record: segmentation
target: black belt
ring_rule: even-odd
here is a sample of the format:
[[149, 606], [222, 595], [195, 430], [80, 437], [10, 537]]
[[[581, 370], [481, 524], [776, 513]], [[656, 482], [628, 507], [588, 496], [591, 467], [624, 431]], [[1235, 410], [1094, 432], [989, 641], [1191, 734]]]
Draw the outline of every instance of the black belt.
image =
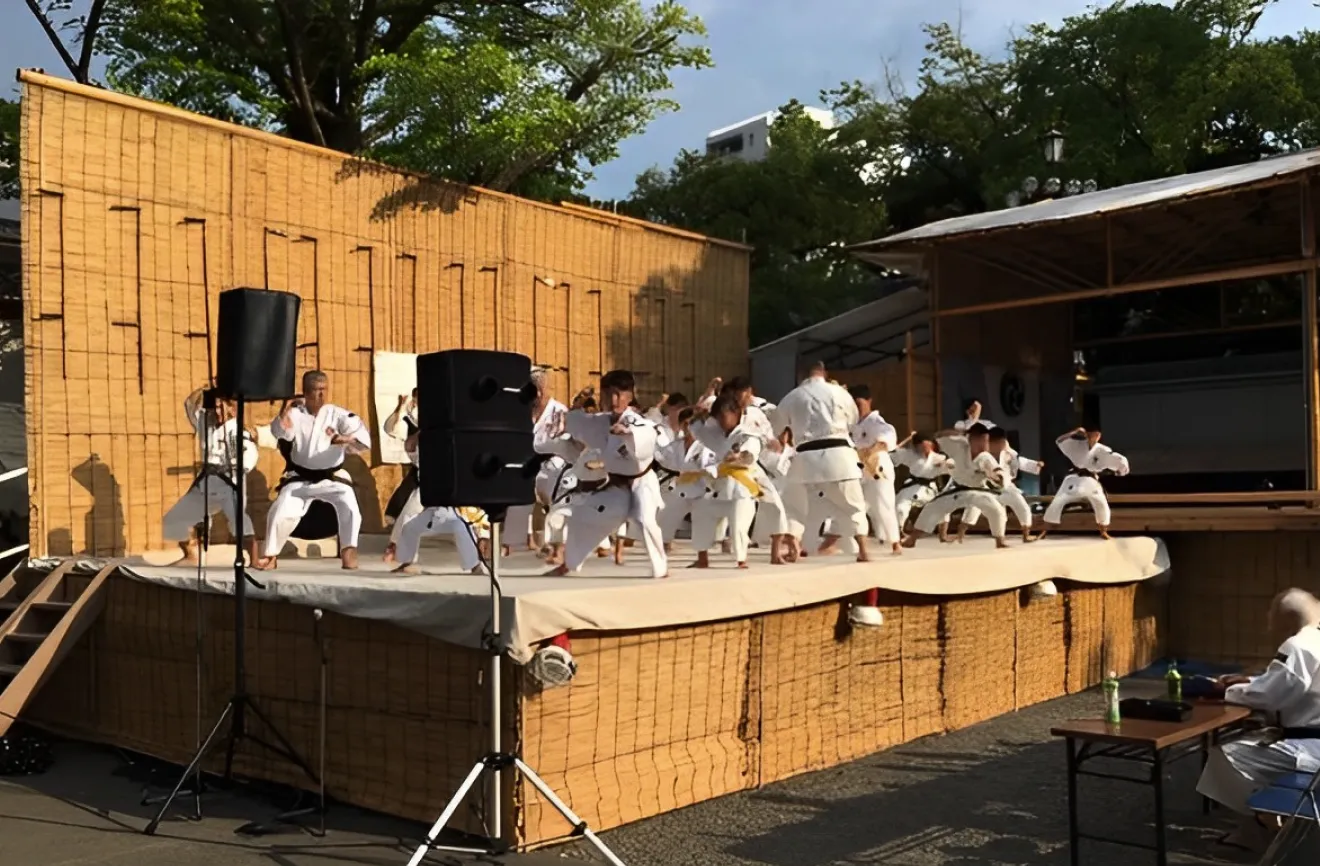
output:
[[1097, 473], [1089, 469], [1079, 468], [1075, 468], [1069, 475], [1082, 478], [1087, 478], [1098, 479]]
[[647, 466], [644, 470], [634, 475], [626, 475], [618, 473], [609, 473], [607, 482], [604, 486], [611, 486], [618, 487], [631, 486], [632, 482], [651, 473], [656, 464], [652, 463]]
[[853, 448], [852, 444], [846, 439], [831, 438], [816, 440], [802, 444], [796, 448], [797, 453], [805, 453], [836, 448]]
[[332, 468], [321, 470], [307, 468], [288, 460], [285, 473], [276, 488], [277, 492], [289, 483], [299, 481], [316, 484], [321, 481], [334, 481], [338, 483], [349, 484], [344, 479], [337, 477], [336, 473], [342, 468], [342, 463]]
[[231, 475], [224, 470], [224, 467], [212, 464], [206, 464], [196, 476], [190, 489], [200, 488], [205, 477], [209, 477], [218, 479], [223, 482], [232, 490], [238, 490]]
[[662, 485], [678, 477], [682, 473], [666, 468], [655, 462], [653, 465], [654, 470], [659, 477], [659, 480]]
[[904, 489], [911, 486], [923, 486], [932, 487], [936, 485], [938, 481], [938, 477], [932, 478], [927, 478], [911, 475], [909, 475], [902, 484], [899, 489]]
[[984, 487], [974, 487], [960, 484], [956, 482], [952, 482], [950, 486], [936, 495], [936, 499], [951, 495], [955, 495], [962, 492], [968, 492], [977, 491], [991, 493], [997, 492]]

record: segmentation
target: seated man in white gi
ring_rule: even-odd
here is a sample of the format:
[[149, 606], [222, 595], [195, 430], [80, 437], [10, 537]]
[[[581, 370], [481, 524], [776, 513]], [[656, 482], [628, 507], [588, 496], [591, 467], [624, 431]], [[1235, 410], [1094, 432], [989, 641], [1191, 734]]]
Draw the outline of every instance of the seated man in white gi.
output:
[[303, 375], [303, 398], [284, 402], [279, 415], [271, 422], [271, 431], [276, 438], [289, 444], [288, 470], [277, 488], [279, 492], [269, 511], [263, 557], [255, 566], [260, 570], [276, 568], [278, 555], [313, 501], [326, 501], [333, 507], [337, 518], [340, 555], [343, 569], [355, 569], [358, 565], [357, 546], [362, 519], [351, 478], [342, 469], [346, 454], [369, 452], [371, 440], [366, 424], [356, 414], [328, 402], [329, 377], [319, 371], [311, 371]]
[[633, 375], [624, 369], [605, 373], [600, 382], [602, 401], [609, 411], [594, 413], [573, 409], [565, 418], [566, 433], [589, 449], [598, 449], [608, 478], [605, 488], [583, 495], [575, 504], [568, 523], [564, 563], [547, 574], [562, 576], [579, 570], [593, 550], [625, 521], [639, 535], [645, 549], [654, 579], [668, 577], [668, 564], [658, 517], [662, 502], [659, 481], [652, 468], [661, 433], [656, 426], [633, 407], [635, 388]]
[[1111, 518], [1111, 510], [1099, 477], [1105, 474], [1123, 476], [1129, 473], [1130, 467], [1127, 457], [1100, 443], [1101, 433], [1098, 427], [1079, 427], [1059, 437], [1055, 442], [1074, 467], [1046, 509], [1043, 519], [1047, 527], [1038, 534], [1037, 539], [1045, 537], [1050, 525], [1056, 526], [1061, 523], [1064, 511], [1070, 504], [1087, 503], [1092, 508], [1101, 538], [1109, 540], [1108, 530]]
[[[194, 528], [204, 523], [209, 527], [212, 516], [223, 513], [228, 521], [233, 522], [236, 502], [235, 472], [241, 437], [244, 477], [256, 467], [259, 449], [248, 431], [239, 432], [230, 402], [220, 401], [213, 410], [205, 409], [203, 403], [204, 388], [199, 388], [187, 397], [184, 405], [185, 415], [198, 436], [203, 457], [203, 465], [189, 489], [165, 514], [163, 520], [163, 536], [165, 540], [179, 542], [186, 563], [198, 562], [198, 542]], [[250, 517], [246, 511], [242, 515], [242, 542], [247, 544], [252, 562], [257, 558], [256, 542]]]
[[1003, 476], [999, 463], [988, 451], [989, 429], [975, 422], [962, 433], [951, 429], [938, 435], [939, 446], [953, 461], [949, 487], [935, 496], [924, 508], [914, 524], [912, 531], [903, 541], [904, 546], [912, 547], [921, 536], [938, 531], [940, 524], [956, 511], [973, 507], [984, 513], [998, 549], [1008, 547], [1005, 538], [1007, 514], [997, 495]]
[[856, 403], [845, 389], [827, 381], [824, 364], [818, 363], [811, 367], [808, 378], [782, 400], [778, 407], [779, 421], [787, 426], [796, 449], [787, 474], [784, 497], [794, 535], [802, 539], [808, 530], [829, 523], [831, 530], [817, 552], [824, 554], [832, 553], [842, 532], [851, 532], [857, 544], [857, 561], [869, 561], [867, 507], [861, 486], [862, 468], [850, 436], [850, 429], [859, 421]]
[[[1037, 540], [1031, 533], [1033, 518], [1030, 506], [1015, 482], [1020, 472], [1038, 476], [1045, 463], [1021, 457], [1010, 445], [1007, 432], [999, 427], [991, 427], [988, 436], [988, 450], [999, 463], [1002, 473], [1002, 484], [998, 493], [1000, 501], [1018, 520], [1024, 544]], [[979, 521], [982, 513], [974, 507], [969, 507], [964, 510], [957, 536], [959, 542], [964, 539], [967, 530]]]
[[1277, 729], [1219, 746], [1212, 750], [1196, 790], [1244, 817], [1239, 829], [1224, 840], [1228, 844], [1250, 848], [1263, 847], [1269, 840], [1264, 828], [1253, 817], [1247, 802], [1252, 795], [1282, 777], [1294, 772], [1315, 773], [1320, 766], [1320, 601], [1301, 589], [1292, 589], [1280, 594], [1272, 602], [1268, 622], [1271, 631], [1283, 641], [1275, 657], [1260, 677], [1234, 676], [1220, 678], [1225, 701], [1277, 716]]

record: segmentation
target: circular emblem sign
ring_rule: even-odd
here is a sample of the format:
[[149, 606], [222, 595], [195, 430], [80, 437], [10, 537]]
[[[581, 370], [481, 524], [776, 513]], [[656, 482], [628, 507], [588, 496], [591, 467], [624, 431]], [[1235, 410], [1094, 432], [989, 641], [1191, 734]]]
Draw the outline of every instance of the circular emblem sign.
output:
[[1009, 417], [1018, 417], [1023, 410], [1025, 401], [1025, 387], [1020, 377], [1016, 373], [1006, 372], [1001, 379], [999, 390], [999, 399], [1000, 407], [1005, 415]]

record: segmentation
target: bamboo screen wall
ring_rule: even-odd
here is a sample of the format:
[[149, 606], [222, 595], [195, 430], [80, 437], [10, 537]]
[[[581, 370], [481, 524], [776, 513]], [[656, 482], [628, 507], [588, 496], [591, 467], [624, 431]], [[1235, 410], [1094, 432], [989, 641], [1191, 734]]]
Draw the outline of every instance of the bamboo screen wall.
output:
[[[712, 377], [746, 370], [748, 248], [580, 208], [551, 206], [398, 173], [327, 151], [132, 98], [24, 72], [21, 143], [28, 440], [34, 553], [120, 555], [161, 547], [161, 515], [190, 484], [198, 446], [181, 409], [183, 397], [207, 381], [215, 349], [217, 294], [234, 286], [296, 291], [302, 298], [299, 369], [321, 368], [331, 376], [332, 401], [368, 413], [373, 351], [423, 352], [459, 346], [520, 351], [552, 369], [552, 390], [563, 399], [613, 366], [636, 371], [646, 400], [665, 390], [697, 390]], [[365, 531], [380, 530], [382, 504], [400, 478], [398, 468], [349, 461], [362, 499]], [[267, 451], [249, 482], [259, 527], [282, 462]], [[254, 424], [271, 417], [274, 407], [256, 403], [248, 415]]]

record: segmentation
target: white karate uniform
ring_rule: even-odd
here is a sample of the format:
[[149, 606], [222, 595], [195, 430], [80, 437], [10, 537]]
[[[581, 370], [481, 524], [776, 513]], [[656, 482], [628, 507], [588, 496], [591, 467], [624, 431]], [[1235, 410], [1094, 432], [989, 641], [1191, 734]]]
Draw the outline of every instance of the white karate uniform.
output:
[[1286, 728], [1320, 732], [1320, 629], [1309, 625], [1284, 642], [1265, 672], [1247, 684], [1231, 686], [1226, 690], [1225, 701], [1268, 713], [1277, 713], [1279, 727], [1284, 729], [1227, 743], [1213, 750], [1198, 783], [1197, 792], [1243, 815], [1251, 814], [1247, 803], [1252, 794], [1268, 786], [1280, 777], [1295, 772], [1313, 773], [1320, 769], [1320, 739], [1287, 739]]
[[698, 552], [707, 551], [716, 544], [720, 524], [725, 523], [735, 559], [739, 564], [747, 561], [752, 521], [756, 514], [756, 504], [762, 493], [765, 475], [758, 462], [762, 445], [760, 433], [738, 427], [726, 434], [709, 421], [702, 426], [703, 441], [710, 456], [705, 471], [708, 478], [704, 497], [698, 502], [694, 511], [692, 545]]
[[671, 473], [678, 473], [662, 486], [662, 508], [659, 519], [664, 541], [668, 543], [673, 541], [685, 518], [693, 513], [695, 505], [704, 497], [707, 487], [706, 467], [716, 458], [700, 441], [695, 441], [689, 446], [684, 438], [679, 434], [657, 453], [657, 462]]
[[921, 509], [939, 493], [938, 478], [952, 471], [953, 463], [949, 456], [933, 450], [929, 455], [923, 455], [911, 446], [896, 450], [892, 456], [893, 463], [908, 468], [909, 476], [895, 494], [895, 519], [900, 530], [905, 526], [912, 511]]
[[1090, 447], [1084, 438], [1073, 438], [1073, 434], [1066, 434], [1056, 439], [1056, 444], [1078, 471], [1068, 475], [1048, 506], [1043, 517], [1046, 524], [1059, 525], [1065, 509], [1072, 503], [1085, 502], [1091, 506], [1098, 526], [1108, 526], [1111, 520], [1111, 510], [1098, 476], [1102, 471], [1110, 471], [1119, 476], [1128, 475], [1130, 468], [1127, 458], [1098, 441], [1094, 447]]
[[[1014, 482], [1021, 471], [1037, 476], [1042, 466], [1039, 462], [1022, 457], [1010, 447], [1006, 447], [999, 455], [998, 461], [1002, 474], [1003, 481], [998, 497], [1001, 502], [1016, 518], [1023, 529], [1029, 529], [1034, 521], [1029, 503]], [[961, 522], [970, 527], [975, 525], [983, 514], [973, 505], [965, 510]]]
[[340, 549], [357, 547], [362, 519], [351, 478], [342, 468], [346, 453], [344, 446], [331, 444], [331, 432], [350, 438], [365, 447], [370, 447], [370, 434], [362, 419], [347, 410], [332, 404], [325, 404], [314, 417], [303, 405], [293, 408], [287, 427], [279, 415], [270, 423], [271, 432], [277, 439], [292, 442], [291, 464], [314, 472], [330, 474], [335, 477], [312, 481], [299, 478], [295, 470], [288, 473], [269, 512], [263, 556], [277, 556], [314, 500], [324, 500], [334, 507], [338, 520], [338, 538]]
[[[406, 443], [412, 429], [418, 428], [414, 406], [406, 412], [400, 411], [391, 417], [384, 426], [384, 433], [391, 438]], [[395, 518], [391, 529], [390, 542], [397, 545], [399, 534], [404, 523], [423, 510], [419, 489], [414, 489]], [[405, 451], [413, 467], [418, 465], [418, 454], [417, 447]]]
[[1000, 476], [998, 461], [988, 452], [984, 451], [973, 457], [967, 437], [960, 435], [939, 438], [939, 447], [952, 458], [951, 486], [938, 494], [923, 508], [914, 525], [916, 530], [925, 533], [932, 533], [956, 510], [974, 507], [985, 514], [992, 536], [1001, 540], [1006, 532], [1007, 513], [996, 492], [988, 489], [988, 483], [993, 480], [997, 483]]
[[872, 456], [873, 473], [864, 461], [862, 487], [867, 503], [867, 510], [874, 536], [883, 543], [892, 545], [900, 540], [900, 527], [897, 520], [895, 482], [895, 468], [891, 453], [897, 450], [897, 431], [877, 411], [873, 411], [854, 426], [850, 432], [860, 455], [883, 442], [885, 448]]
[[625, 434], [613, 434], [611, 413], [589, 413], [579, 410], [570, 411], [566, 417], [566, 432], [589, 449], [597, 449], [613, 483], [603, 489], [585, 494], [574, 506], [569, 522], [565, 550], [565, 564], [570, 572], [580, 569], [586, 559], [625, 520], [641, 538], [654, 577], [662, 577], [668, 574], [668, 564], [658, 518], [662, 503], [658, 476], [651, 470], [657, 445], [663, 444], [658, 427], [634, 409], [627, 409], [616, 422], [628, 428]]
[[829, 521], [841, 532], [850, 526], [853, 536], [865, 536], [867, 532], [867, 505], [861, 486], [862, 469], [849, 434], [850, 429], [859, 421], [855, 402], [847, 390], [822, 378], [812, 377], [788, 394], [778, 406], [779, 417], [792, 432], [796, 451], [790, 464], [783, 498], [790, 518], [790, 532], [801, 539], [808, 527], [814, 529]]
[[[537, 454], [555, 454], [554, 450], [549, 448], [550, 433], [568, 411], [564, 404], [552, 398], [546, 402], [533, 426], [533, 447]], [[506, 512], [504, 526], [507, 536], [506, 541], [523, 539], [532, 533], [535, 504], [509, 506]], [[535, 480], [536, 499], [548, 508], [549, 495], [565, 464], [561, 457], [552, 456], [541, 465]]]
[[[462, 519], [454, 508], [436, 506], [419, 510], [406, 516], [402, 512], [396, 524], [397, 530], [394, 535], [396, 546], [395, 556], [397, 561], [404, 564], [414, 564], [418, 558], [422, 537], [429, 535], [447, 535], [451, 536], [463, 570], [470, 572], [481, 562], [476, 540], [480, 535], [476, 527], [471, 527]], [[417, 498], [420, 506], [420, 492], [414, 492]]]
[[[222, 512], [230, 522], [234, 519], [237, 491], [233, 483], [238, 446], [239, 432], [236, 418], [231, 418], [204, 431], [203, 422], [206, 410], [199, 404], [188, 417], [197, 435], [204, 458], [204, 465], [191, 486], [165, 514], [163, 520], [163, 536], [166, 541], [184, 542], [190, 540], [193, 527], [205, 522], [209, 528], [212, 516]], [[255, 468], [258, 457], [258, 447], [245, 433], [242, 437], [242, 449], [244, 476], [240, 483], [245, 484], [246, 474]], [[246, 538], [253, 535], [252, 523], [246, 509], [242, 515], [242, 533]], [[185, 411], [192, 408], [185, 402]], [[203, 443], [202, 438], [204, 432], [208, 435]]]
[[788, 534], [790, 529], [788, 517], [780, 489], [789, 470], [792, 452], [779, 447], [777, 433], [770, 417], [778, 411], [776, 406], [758, 397], [753, 397], [751, 403], [743, 412], [740, 427], [761, 439], [761, 447], [758, 462], [762, 471], [761, 480], [762, 495], [757, 503], [754, 524], [755, 537], [759, 544], [775, 536]]

